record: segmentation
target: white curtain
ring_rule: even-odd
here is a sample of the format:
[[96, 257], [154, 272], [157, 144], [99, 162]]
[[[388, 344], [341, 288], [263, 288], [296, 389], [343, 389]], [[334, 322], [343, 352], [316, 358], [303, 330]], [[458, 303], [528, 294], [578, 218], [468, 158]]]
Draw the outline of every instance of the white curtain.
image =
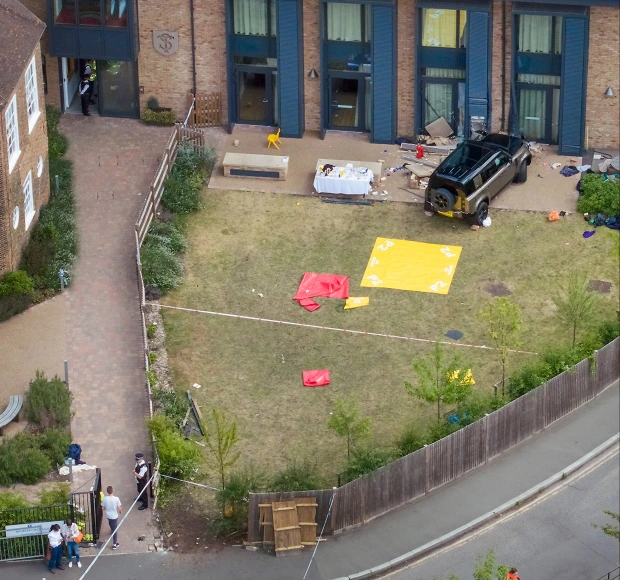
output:
[[558, 141], [559, 120], [560, 98], [560, 89], [554, 89], [553, 92], [552, 115], [552, 132], [552, 143], [557, 143]]
[[424, 119], [426, 125], [442, 117], [450, 124], [452, 123], [452, 84], [431, 83], [427, 83], [425, 89], [425, 101], [424, 105], [425, 113]]
[[518, 51], [523, 52], [546, 53], [551, 53], [552, 29], [553, 17], [544, 15], [532, 15], [525, 14], [520, 15], [519, 26]]
[[266, 0], [234, 0], [233, 10], [234, 14], [234, 30], [235, 34], [244, 35], [252, 35], [263, 36], [267, 35], [267, 4]]
[[333, 41], [353, 41], [360, 42], [362, 39], [361, 22], [361, 5], [357, 4], [337, 3], [327, 3], [327, 39]]
[[560, 85], [560, 76], [550, 75], [528, 74], [517, 74], [517, 82], [522, 82], [535, 84], [556, 85]]
[[433, 68], [428, 67], [423, 70], [423, 75], [429, 77], [452, 78], [465, 79], [465, 69], [455, 69]]
[[544, 139], [545, 135], [546, 113], [546, 96], [547, 92], [543, 90], [521, 90], [519, 96], [519, 109], [520, 129], [527, 139], [536, 140]]

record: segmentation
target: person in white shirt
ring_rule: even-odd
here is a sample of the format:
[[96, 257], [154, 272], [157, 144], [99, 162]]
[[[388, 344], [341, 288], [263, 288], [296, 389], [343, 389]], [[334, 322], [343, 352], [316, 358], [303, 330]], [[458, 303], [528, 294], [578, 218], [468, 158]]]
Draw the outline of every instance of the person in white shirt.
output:
[[109, 523], [110, 529], [113, 535], [113, 545], [112, 549], [115, 550], [119, 547], [118, 539], [116, 530], [118, 523], [118, 517], [122, 512], [120, 499], [113, 494], [113, 486], [108, 486], [106, 491], [108, 495], [104, 497], [101, 503], [103, 509], [106, 517]]
[[79, 535], [79, 531], [78, 527], [71, 519], [67, 519], [65, 524], [61, 527], [61, 533], [67, 545], [68, 567], [72, 569], [72, 558], [75, 554], [78, 569], [82, 567], [80, 560], [80, 555], [78, 543], [77, 543], [75, 538]]
[[51, 549], [51, 553], [48, 565], [48, 569], [51, 574], [55, 574], [54, 568], [65, 570], [61, 565], [62, 561], [62, 546], [63, 538], [58, 524], [53, 524], [48, 535], [49, 545]]

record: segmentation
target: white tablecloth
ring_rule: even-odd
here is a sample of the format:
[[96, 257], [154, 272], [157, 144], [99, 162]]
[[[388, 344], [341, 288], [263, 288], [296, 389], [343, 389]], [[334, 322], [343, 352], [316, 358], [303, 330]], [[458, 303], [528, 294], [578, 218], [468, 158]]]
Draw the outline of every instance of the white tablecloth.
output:
[[365, 175], [361, 177], [354, 176], [344, 177], [340, 177], [340, 170], [344, 171], [344, 168], [336, 167], [329, 176], [322, 176], [318, 170], [314, 180], [314, 187], [318, 193], [355, 194], [359, 195], [368, 194], [370, 191], [370, 184], [373, 180], [374, 176], [372, 171], [367, 169]]

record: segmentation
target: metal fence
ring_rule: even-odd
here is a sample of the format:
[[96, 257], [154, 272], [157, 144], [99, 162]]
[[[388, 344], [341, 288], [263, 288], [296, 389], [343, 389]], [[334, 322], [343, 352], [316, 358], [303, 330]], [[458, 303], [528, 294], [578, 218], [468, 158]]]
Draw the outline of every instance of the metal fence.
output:
[[[592, 360], [587, 359], [494, 412], [446, 437], [342, 486], [337, 491], [326, 533], [335, 533], [363, 524], [437, 488], [487, 463], [548, 426], [595, 397], [620, 376], [620, 337], [593, 354]], [[321, 490], [313, 492], [266, 493], [249, 495], [248, 541], [260, 541], [258, 504], [311, 495], [317, 497], [317, 522], [322, 522], [321, 515], [326, 513], [333, 490]]]
[[620, 567], [616, 567], [616, 568], [612, 570], [605, 575], [597, 579], [600, 580], [614, 580], [620, 578]]
[[39, 535], [29, 536], [14, 538], [10, 538], [0, 537], [0, 561], [9, 561], [33, 559], [45, 557], [46, 547], [46, 543], [45, 536], [41, 534]]

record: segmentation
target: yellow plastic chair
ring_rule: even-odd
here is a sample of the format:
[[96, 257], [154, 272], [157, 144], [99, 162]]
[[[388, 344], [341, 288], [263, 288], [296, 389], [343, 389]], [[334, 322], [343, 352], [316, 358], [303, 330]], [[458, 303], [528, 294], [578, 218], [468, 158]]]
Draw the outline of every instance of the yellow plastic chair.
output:
[[281, 143], [280, 138], [279, 140], [280, 134], [280, 128], [279, 128], [276, 134], [269, 134], [268, 137], [268, 148], [270, 148], [272, 144], [273, 144], [275, 148], [279, 150], [277, 143]]

